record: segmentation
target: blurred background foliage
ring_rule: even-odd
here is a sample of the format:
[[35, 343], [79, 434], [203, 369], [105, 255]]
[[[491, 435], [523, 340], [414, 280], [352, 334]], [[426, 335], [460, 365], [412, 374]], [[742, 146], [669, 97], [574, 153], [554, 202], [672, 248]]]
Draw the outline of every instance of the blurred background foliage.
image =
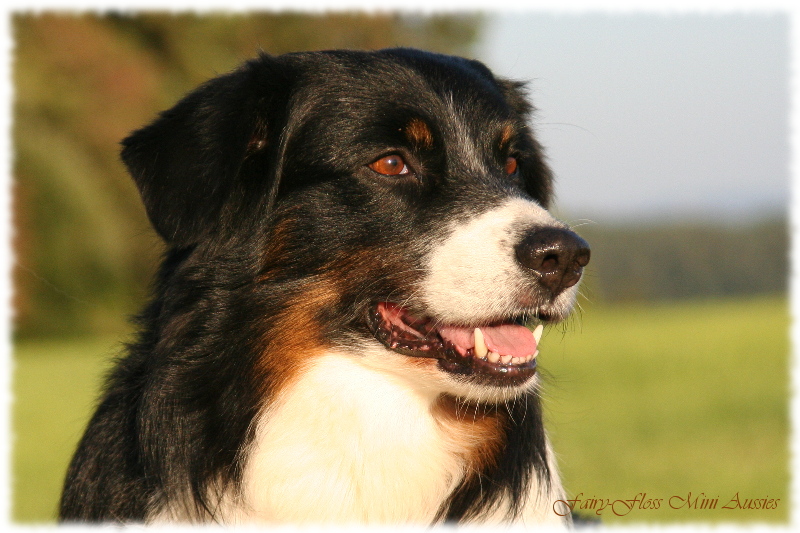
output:
[[665, 221], [634, 224], [610, 223], [594, 223], [576, 228], [592, 245], [592, 267], [588, 275], [585, 290], [590, 299], [600, 302], [653, 302], [703, 298], [717, 298], [786, 293], [788, 285], [788, 251], [789, 239], [787, 222], [783, 213], [766, 213], [760, 218], [743, 221]]

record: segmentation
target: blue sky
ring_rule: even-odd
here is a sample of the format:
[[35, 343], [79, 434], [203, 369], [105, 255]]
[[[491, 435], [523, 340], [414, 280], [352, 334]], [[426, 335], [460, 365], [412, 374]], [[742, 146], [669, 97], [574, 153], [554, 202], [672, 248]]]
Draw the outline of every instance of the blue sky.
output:
[[788, 209], [790, 172], [789, 117], [789, 16], [785, 14], [569, 14], [540, 12], [491, 13], [477, 56], [502, 76], [529, 81], [530, 95], [538, 110], [534, 123], [557, 177], [557, 210], [570, 222], [578, 219], [635, 221], [655, 218], [731, 220], [749, 219]]

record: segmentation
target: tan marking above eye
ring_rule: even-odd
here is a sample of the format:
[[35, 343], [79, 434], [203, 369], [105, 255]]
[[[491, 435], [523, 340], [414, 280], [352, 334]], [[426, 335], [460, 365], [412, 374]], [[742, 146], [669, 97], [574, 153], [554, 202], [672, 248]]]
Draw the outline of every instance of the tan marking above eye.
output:
[[499, 146], [502, 152], [506, 148], [511, 140], [514, 133], [513, 126], [507, 125], [502, 131], [500, 139]]
[[507, 175], [511, 175], [517, 172], [518, 166], [518, 160], [514, 157], [507, 157], [505, 164], [505, 171]]
[[410, 171], [404, 160], [400, 155], [393, 154], [391, 155], [385, 156], [368, 165], [370, 169], [380, 174], [388, 176], [408, 175]]
[[428, 149], [433, 148], [434, 141], [432, 132], [429, 126], [422, 119], [414, 118], [409, 121], [404, 130], [405, 135], [411, 143], [423, 148]]

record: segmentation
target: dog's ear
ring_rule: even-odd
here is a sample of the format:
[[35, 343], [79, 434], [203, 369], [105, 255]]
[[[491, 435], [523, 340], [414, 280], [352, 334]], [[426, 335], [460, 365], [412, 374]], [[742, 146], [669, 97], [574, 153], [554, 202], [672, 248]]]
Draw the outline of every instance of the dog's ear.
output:
[[[529, 126], [525, 126], [523, 133], [523, 150], [528, 156], [521, 167], [522, 176], [527, 192], [545, 208], [549, 207], [553, 195], [552, 186], [553, 179], [552, 172], [546, 162], [543, 148], [533, 135]], [[522, 123], [529, 123], [534, 108], [530, 103], [527, 95], [525, 83], [504, 79], [497, 79], [507, 103], [520, 118]]]
[[278, 177], [275, 162], [282, 124], [286, 120], [291, 81], [287, 68], [272, 57], [262, 55], [230, 73], [213, 79], [186, 96], [172, 108], [164, 112], [151, 124], [135, 132], [123, 141], [122, 158], [138, 187], [151, 223], [168, 244], [178, 247], [190, 246], [209, 238], [227, 238], [233, 228], [253, 219], [252, 210], [267, 211], [276, 194]]

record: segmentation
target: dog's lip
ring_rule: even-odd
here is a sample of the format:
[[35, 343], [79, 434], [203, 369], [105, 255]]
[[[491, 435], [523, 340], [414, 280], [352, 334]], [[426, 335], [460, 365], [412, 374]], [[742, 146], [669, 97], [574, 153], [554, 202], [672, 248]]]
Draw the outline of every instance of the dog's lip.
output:
[[[379, 302], [371, 308], [368, 323], [375, 337], [389, 349], [407, 356], [438, 359], [440, 368], [448, 372], [465, 375], [476, 374], [498, 384], [505, 384], [527, 380], [535, 373], [541, 327], [537, 327], [535, 334], [515, 320], [500, 321], [474, 328], [440, 324], [432, 318], [412, 313], [409, 309], [392, 302]], [[475, 334], [483, 338], [476, 342]]]

